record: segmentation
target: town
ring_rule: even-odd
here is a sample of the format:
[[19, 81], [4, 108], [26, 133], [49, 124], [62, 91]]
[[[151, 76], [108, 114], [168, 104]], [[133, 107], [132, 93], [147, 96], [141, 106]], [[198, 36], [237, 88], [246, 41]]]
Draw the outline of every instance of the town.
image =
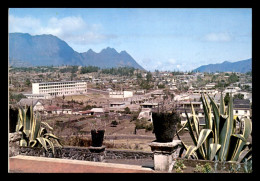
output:
[[[89, 146], [86, 140], [90, 139], [90, 131], [94, 128], [102, 128], [106, 130], [104, 144], [109, 148], [138, 150], [149, 151], [150, 147], [147, 144], [155, 139], [153, 132], [152, 121], [152, 112], [169, 111], [175, 110], [178, 113], [180, 120], [177, 127], [180, 129], [187, 119], [185, 113], [185, 109], [190, 117], [192, 104], [199, 119], [199, 123], [201, 126], [205, 125], [205, 120], [203, 108], [201, 100], [201, 93], [207, 94], [213, 98], [218, 105], [222, 93], [226, 104], [229, 99], [229, 95], [233, 95], [233, 114], [239, 118], [244, 117], [251, 119], [252, 111], [251, 107], [252, 103], [252, 73], [220, 72], [215, 73], [185, 72], [175, 71], [171, 72], [167, 71], [159, 71], [149, 72], [128, 67], [123, 67], [106, 69], [102, 69], [92, 66], [85, 67], [79, 66], [43, 66], [39, 67], [9, 67], [9, 102], [12, 110], [18, 107], [33, 106], [33, 110], [41, 113], [41, 120], [46, 122], [54, 128], [54, 134], [62, 138], [63, 145], [80, 146]], [[188, 135], [186, 142], [193, 143]], [[183, 138], [185, 139], [185, 133], [182, 134]]]

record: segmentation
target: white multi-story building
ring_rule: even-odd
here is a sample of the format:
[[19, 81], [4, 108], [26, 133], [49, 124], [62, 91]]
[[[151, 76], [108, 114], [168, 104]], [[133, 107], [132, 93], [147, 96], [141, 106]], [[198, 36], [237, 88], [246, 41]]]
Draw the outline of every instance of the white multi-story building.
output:
[[32, 94], [49, 94], [52, 96], [60, 96], [67, 95], [80, 94], [87, 93], [87, 82], [81, 81], [65, 81], [63, 82], [46, 82], [36, 83], [32, 83]]
[[109, 97], [112, 98], [128, 98], [133, 97], [133, 91], [110, 91], [109, 93]]

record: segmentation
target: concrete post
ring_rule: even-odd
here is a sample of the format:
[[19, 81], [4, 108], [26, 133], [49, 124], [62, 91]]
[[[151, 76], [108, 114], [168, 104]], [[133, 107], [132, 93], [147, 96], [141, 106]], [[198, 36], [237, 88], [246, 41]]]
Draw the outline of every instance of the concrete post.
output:
[[105, 146], [98, 147], [94, 147], [90, 146], [89, 148], [89, 152], [90, 151], [92, 156], [91, 157], [92, 161], [97, 162], [103, 162], [106, 154], [105, 147]]
[[180, 140], [174, 140], [171, 142], [162, 143], [158, 142], [153, 142], [149, 144], [154, 155], [154, 169], [158, 171], [171, 171], [168, 169], [172, 169], [172, 165], [174, 162], [174, 160], [173, 155], [176, 150], [178, 146], [181, 142]]

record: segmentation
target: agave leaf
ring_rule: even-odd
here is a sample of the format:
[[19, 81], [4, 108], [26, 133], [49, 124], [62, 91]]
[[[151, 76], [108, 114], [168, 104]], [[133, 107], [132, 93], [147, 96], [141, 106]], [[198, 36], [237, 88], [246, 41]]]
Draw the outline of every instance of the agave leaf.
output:
[[55, 153], [54, 150], [54, 146], [52, 142], [49, 140], [45, 138], [44, 137], [45, 140], [48, 144], [52, 150], [54, 156]]
[[194, 108], [192, 103], [189, 104], [191, 104], [192, 114], [192, 120], [195, 128], [196, 138], [197, 140], [199, 135], [199, 130], [197, 118], [195, 113]]
[[188, 129], [186, 127], [188, 123], [187, 124], [187, 120], [182, 127], [183, 128], [181, 128], [175, 133], [174, 137], [181, 131], [184, 129], [184, 130]]
[[211, 129], [202, 129], [199, 136], [198, 143], [196, 147], [197, 148], [199, 148], [206, 140], [210, 133], [214, 134], [213, 133]]
[[228, 152], [227, 159], [225, 160], [230, 161], [228, 160], [233, 161], [232, 158], [234, 155], [239, 145], [240, 140], [245, 140], [243, 136], [244, 135], [238, 134], [232, 134], [230, 140], [230, 144]]
[[249, 159], [252, 155], [252, 148], [248, 149], [250, 150], [245, 150], [241, 151], [241, 154], [240, 152], [239, 157], [237, 161], [241, 163], [242, 162], [246, 159]]
[[40, 121], [38, 120], [38, 116], [37, 113], [35, 118], [34, 116], [32, 127], [32, 131], [30, 139], [33, 140], [35, 140], [37, 138], [40, 128]]
[[40, 122], [48, 128], [48, 129], [53, 130], [53, 129], [49, 124], [45, 122]]
[[236, 151], [233, 154], [231, 160], [237, 161], [235, 160], [237, 160], [242, 149], [246, 143], [246, 141], [251, 133], [252, 129], [252, 125], [251, 120], [246, 118], [242, 118], [241, 121], [244, 122], [244, 129], [243, 129], [241, 137], [245, 138], [240, 140], [239, 141]]
[[44, 137], [47, 136], [55, 139], [59, 139], [59, 138], [51, 133], [46, 133], [45, 132]]
[[220, 104], [219, 111], [221, 115], [224, 115], [225, 113], [225, 106], [224, 99], [221, 91]]
[[233, 127], [233, 103], [232, 94], [230, 97], [228, 108], [228, 117], [225, 123], [224, 124], [222, 131], [221, 129], [220, 138], [220, 144], [223, 146], [220, 148], [219, 157], [221, 161], [226, 160], [227, 160], [229, 146], [230, 144], [230, 138], [232, 133]]
[[41, 127], [40, 127], [37, 137], [42, 137], [46, 132], [47, 134], [47, 130], [45, 128]]
[[189, 132], [193, 141], [194, 145], [197, 146], [197, 140], [194, 134], [194, 132], [191, 124], [191, 120], [190, 120], [188, 115], [185, 109], [185, 113], [187, 118], [187, 124], [188, 122], [187, 126], [188, 125]]
[[30, 140], [29, 143], [30, 146], [33, 147], [37, 144], [37, 140]]
[[204, 99], [206, 104], [205, 104], [207, 108], [208, 112], [208, 117], [209, 129], [212, 129], [213, 123], [212, 119], [211, 106], [208, 101], [209, 100], [205, 97], [204, 93], [203, 95]]
[[187, 150], [185, 154], [184, 158], [188, 158], [193, 154], [194, 154], [197, 149], [195, 146], [190, 145], [190, 146], [187, 147]]
[[25, 139], [21, 139], [20, 142], [20, 146], [27, 146], [27, 141]]
[[26, 109], [24, 117], [24, 133], [25, 133], [27, 137], [31, 136], [29, 135], [31, 131], [31, 116], [32, 112], [31, 114], [31, 108], [29, 107], [30, 108]]
[[209, 98], [211, 102], [210, 102], [212, 106], [214, 118], [213, 121], [214, 127], [215, 129], [214, 128], [215, 135], [214, 133], [215, 137], [215, 143], [219, 143], [219, 128], [220, 116], [220, 112], [216, 104], [212, 98], [208, 95]]
[[54, 139], [54, 140], [56, 143], [58, 147], [62, 148], [62, 145], [59, 139]]
[[43, 146], [46, 151], [48, 151], [45, 138], [41, 137], [39, 137], [35, 139], [38, 140], [39, 143]]
[[213, 143], [211, 144], [210, 145], [210, 156], [209, 160], [211, 160], [211, 162], [214, 158], [217, 152], [221, 147], [221, 145], [219, 144]]
[[204, 113], [205, 117], [204, 115], [205, 119], [206, 129], [210, 128], [209, 127], [209, 118], [208, 111], [206, 106], [202, 95], [201, 94], [201, 99], [203, 107]]

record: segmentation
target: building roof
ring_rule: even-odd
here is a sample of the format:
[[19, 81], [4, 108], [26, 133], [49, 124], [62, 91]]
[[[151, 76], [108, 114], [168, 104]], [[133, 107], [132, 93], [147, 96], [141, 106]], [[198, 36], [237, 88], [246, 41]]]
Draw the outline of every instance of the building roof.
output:
[[31, 105], [35, 106], [37, 103], [38, 102], [40, 102], [39, 99], [32, 99], [22, 98], [17, 104], [21, 106], [26, 106], [24, 105], [28, 106], [32, 106]]
[[250, 100], [248, 99], [234, 99], [233, 102], [233, 108], [236, 109], [250, 109]]
[[104, 110], [103, 108], [92, 108], [91, 111], [96, 112], [102, 112], [103, 114]]

